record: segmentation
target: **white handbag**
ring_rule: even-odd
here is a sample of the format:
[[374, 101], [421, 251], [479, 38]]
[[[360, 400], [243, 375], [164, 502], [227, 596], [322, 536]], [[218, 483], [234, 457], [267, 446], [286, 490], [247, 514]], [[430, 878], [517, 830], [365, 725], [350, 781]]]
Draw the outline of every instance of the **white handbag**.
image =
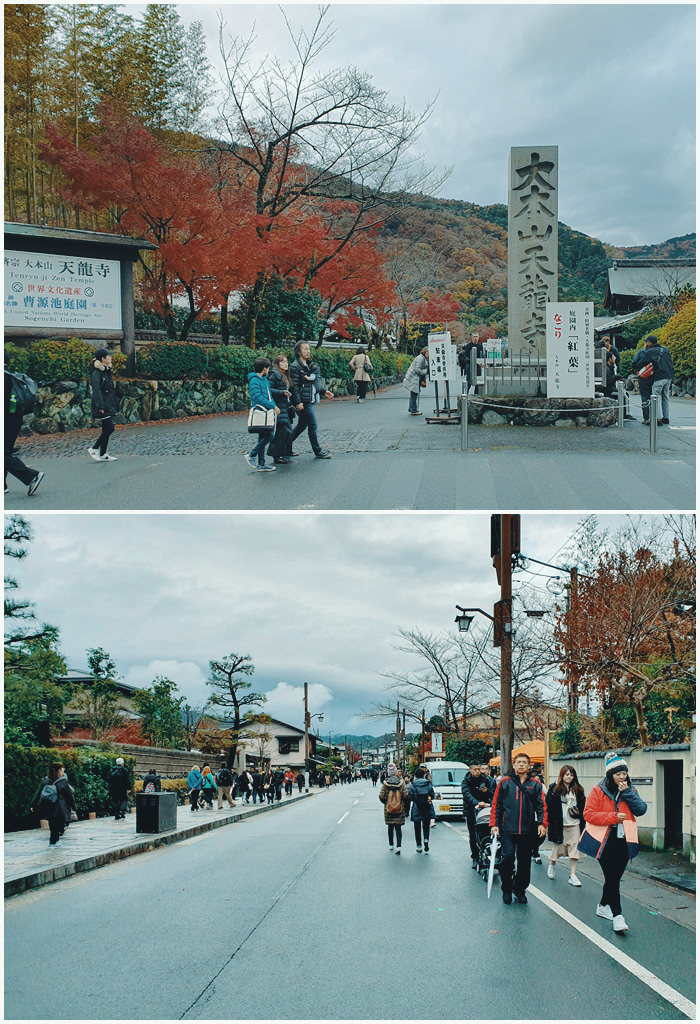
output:
[[257, 405], [250, 409], [248, 420], [248, 431], [252, 433], [258, 433], [268, 431], [274, 431], [276, 426], [276, 413], [274, 409], [267, 408]]

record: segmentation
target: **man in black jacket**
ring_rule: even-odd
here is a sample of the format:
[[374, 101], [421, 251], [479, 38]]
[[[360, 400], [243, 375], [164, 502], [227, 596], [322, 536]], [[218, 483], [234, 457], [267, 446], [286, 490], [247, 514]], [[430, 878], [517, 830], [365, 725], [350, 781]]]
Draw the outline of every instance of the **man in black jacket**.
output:
[[314, 410], [314, 404], [318, 393], [329, 399], [334, 397], [332, 392], [323, 390], [321, 382], [320, 370], [317, 364], [310, 362], [310, 345], [306, 342], [297, 342], [294, 347], [295, 361], [291, 366], [289, 372], [292, 383], [292, 403], [299, 414], [298, 422], [291, 435], [287, 455], [297, 455], [292, 450], [293, 443], [303, 431], [308, 429], [309, 440], [316, 457], [325, 459], [332, 458], [331, 454], [320, 446], [317, 433], [318, 427]]
[[653, 335], [649, 335], [646, 340], [648, 354], [654, 366], [654, 371], [652, 377], [652, 393], [660, 399], [656, 411], [662, 413], [658, 420], [659, 424], [669, 425], [669, 406], [670, 386], [674, 376], [673, 365], [669, 349], [659, 344], [657, 337]]
[[461, 784], [463, 799], [463, 807], [469, 832], [472, 863], [472, 869], [476, 870], [478, 866], [479, 849], [476, 835], [475, 820], [477, 811], [491, 804], [492, 797], [495, 790], [495, 782], [482, 774], [480, 764], [476, 763], [471, 765]]
[[7, 483], [7, 473], [13, 475], [28, 488], [28, 493], [31, 497], [35, 493], [45, 474], [41, 471], [29, 467], [19, 458], [15, 444], [23, 423], [23, 413], [17, 406], [16, 395], [13, 395], [13, 378], [7, 367], [8, 359], [5, 353], [5, 391], [4, 414], [4, 458], [5, 494], [8, 490]]
[[[502, 777], [497, 786], [491, 806], [491, 835], [500, 835], [502, 851], [500, 871], [503, 903], [511, 904], [514, 896], [517, 903], [528, 903], [525, 893], [530, 881], [531, 859], [530, 825], [536, 815], [539, 838], [546, 836], [547, 812], [540, 782], [527, 776], [531, 761], [527, 754], [521, 753], [516, 756], [511, 773]], [[517, 854], [517, 868], [513, 877]]]
[[112, 799], [115, 820], [120, 820], [125, 818], [125, 813], [128, 807], [128, 795], [130, 788], [130, 783], [129, 774], [124, 765], [124, 759], [120, 757], [116, 759], [115, 765], [110, 770], [109, 781], [110, 794]]
[[[652, 393], [653, 379], [653, 369], [651, 375], [644, 377], [638, 376], [638, 383], [642, 409], [643, 425], [649, 425], [650, 413], [650, 398]], [[654, 366], [649, 351], [651, 347], [649, 338], [646, 338], [644, 347], [640, 351], [635, 354], [632, 364], [632, 370], [638, 374], [645, 366], [649, 365]]]

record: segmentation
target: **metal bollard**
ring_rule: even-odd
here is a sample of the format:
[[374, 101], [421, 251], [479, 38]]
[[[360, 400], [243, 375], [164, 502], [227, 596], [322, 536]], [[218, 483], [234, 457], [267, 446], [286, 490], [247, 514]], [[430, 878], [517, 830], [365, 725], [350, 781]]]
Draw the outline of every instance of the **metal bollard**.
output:
[[617, 426], [622, 429], [624, 425], [625, 397], [625, 390], [623, 381], [618, 381], [616, 385], [618, 398], [618, 421]]
[[657, 452], [657, 429], [658, 407], [659, 397], [653, 394], [650, 397], [650, 451]]
[[469, 411], [468, 400], [468, 386], [465, 381], [463, 385], [463, 391], [461, 396], [461, 450], [464, 451], [468, 450], [468, 415]]

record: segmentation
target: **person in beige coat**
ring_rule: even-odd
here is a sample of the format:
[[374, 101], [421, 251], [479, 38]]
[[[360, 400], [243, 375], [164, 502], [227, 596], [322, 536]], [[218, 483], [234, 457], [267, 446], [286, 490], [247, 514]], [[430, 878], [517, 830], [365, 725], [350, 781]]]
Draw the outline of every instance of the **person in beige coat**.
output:
[[364, 347], [361, 346], [357, 348], [356, 353], [350, 361], [349, 366], [353, 370], [357, 391], [357, 402], [361, 402], [365, 400], [368, 385], [371, 379], [370, 375], [373, 371], [372, 365], [366, 354]]
[[397, 766], [393, 763], [389, 763], [387, 771], [387, 777], [379, 794], [379, 799], [384, 805], [384, 819], [388, 829], [389, 851], [394, 853], [394, 835], [396, 839], [396, 854], [400, 854], [401, 850], [402, 828], [405, 822], [405, 802], [408, 796], [408, 788], [403, 780], [398, 775]]

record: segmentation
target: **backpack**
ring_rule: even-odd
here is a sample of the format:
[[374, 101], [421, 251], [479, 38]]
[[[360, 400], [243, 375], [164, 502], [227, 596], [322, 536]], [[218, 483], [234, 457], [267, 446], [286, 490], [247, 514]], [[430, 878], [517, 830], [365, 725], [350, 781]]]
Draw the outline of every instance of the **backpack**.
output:
[[147, 793], [155, 793], [156, 789], [153, 780], [146, 782], [143, 792]]
[[12, 380], [11, 400], [15, 398], [15, 407], [13, 411], [23, 416], [32, 413], [37, 405], [38, 397], [38, 390], [36, 382], [31, 378], [25, 374], [11, 372], [5, 371]]
[[402, 792], [400, 787], [389, 787], [386, 804], [386, 810], [388, 814], [400, 814], [404, 813], [404, 808]]
[[233, 781], [233, 778], [228, 768], [221, 768], [217, 774], [216, 781], [219, 786], [226, 787], [231, 785]]
[[40, 803], [52, 804], [57, 802], [58, 798], [58, 793], [56, 785], [53, 783], [47, 783], [42, 789], [40, 797]]

